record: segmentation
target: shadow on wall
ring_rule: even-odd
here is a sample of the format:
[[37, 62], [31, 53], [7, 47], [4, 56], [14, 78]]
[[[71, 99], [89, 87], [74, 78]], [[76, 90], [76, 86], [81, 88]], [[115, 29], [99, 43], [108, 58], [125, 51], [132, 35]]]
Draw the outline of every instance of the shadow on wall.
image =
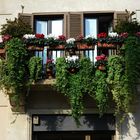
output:
[[121, 135], [121, 140], [140, 140], [140, 88], [139, 86], [138, 93], [138, 97], [136, 103], [132, 105], [132, 113], [130, 113], [126, 120], [125, 120], [121, 126], [120, 130], [121, 132], [120, 131]]

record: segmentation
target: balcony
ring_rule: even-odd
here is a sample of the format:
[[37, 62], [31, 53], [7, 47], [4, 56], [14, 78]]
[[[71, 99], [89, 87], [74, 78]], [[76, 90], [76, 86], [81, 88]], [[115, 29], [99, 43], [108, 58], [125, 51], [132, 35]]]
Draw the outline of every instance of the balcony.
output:
[[[140, 58], [140, 41], [139, 37], [131, 36], [126, 39], [125, 44], [121, 44], [120, 42], [112, 44], [102, 39], [99, 45], [99, 40], [92, 40], [92, 45], [85, 45], [84, 44], [85, 48], [78, 42], [61, 45], [61, 48], [58, 47], [58, 44], [54, 46], [47, 46], [46, 44], [42, 45], [43, 44], [32, 45], [33, 47], [27, 43], [23, 43], [23, 40], [16, 38], [11, 39], [7, 44], [6, 51], [6, 60], [1, 61], [1, 73], [0, 80], [2, 85], [10, 87], [13, 93], [9, 94], [11, 98], [15, 98], [19, 99], [23, 92], [29, 94], [29, 89], [34, 91], [37, 90], [53, 90], [52, 87], [55, 83], [57, 90], [69, 99], [73, 117], [78, 120], [83, 111], [84, 106], [83, 101], [85, 95], [89, 95], [96, 103], [98, 108], [101, 115], [107, 110], [110, 105], [110, 100], [115, 106], [115, 115], [123, 112], [127, 113], [129, 109], [129, 106], [133, 99], [132, 95], [136, 90], [136, 85], [138, 81], [140, 66], [139, 62]], [[53, 68], [54, 72], [51, 79], [47, 69], [48, 65]], [[38, 43], [45, 40], [40, 39]]]

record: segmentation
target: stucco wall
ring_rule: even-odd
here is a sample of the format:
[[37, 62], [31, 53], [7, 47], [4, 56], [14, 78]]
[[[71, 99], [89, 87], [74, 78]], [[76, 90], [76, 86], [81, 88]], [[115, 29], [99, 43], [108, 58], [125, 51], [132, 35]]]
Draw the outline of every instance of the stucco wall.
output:
[[8, 96], [7, 97], [4, 93], [3, 94], [1, 90], [0, 93], [0, 140], [27, 140], [28, 131], [27, 128], [28, 124], [27, 121], [28, 123], [27, 115], [25, 114], [19, 114], [21, 115], [12, 112], [11, 109], [11, 107], [9, 103]]
[[[140, 10], [139, 5], [140, 5], [140, 1], [138, 0], [115, 0], [92, 0], [51, 0], [10, 0], [4, 0], [0, 2], [0, 25], [4, 23], [6, 18], [13, 18], [17, 16], [17, 14], [22, 12], [21, 4], [22, 6], [23, 4], [24, 8], [23, 12], [25, 13], [44, 12], [61, 12], [80, 11], [123, 11], [126, 9], [130, 11], [133, 11]], [[139, 15], [138, 17], [140, 18]]]
[[[7, 19], [16, 17], [18, 13], [22, 12], [21, 5], [25, 6], [24, 7], [24, 13], [45, 12], [60, 12], [81, 11], [123, 11], [126, 9], [130, 11], [136, 11], [137, 9], [137, 18], [140, 19], [140, 0], [109, 0], [56, 0], [5, 0], [1, 0], [0, 5], [0, 25], [6, 22], [6, 17]], [[18, 115], [12, 113], [7, 96], [1, 92], [0, 93], [0, 140], [27, 140], [29, 139], [28, 132], [29, 134], [28, 123], [28, 117], [26, 114], [22, 114]], [[116, 139], [125, 140], [139, 140], [140, 138], [140, 113], [139, 109], [140, 107], [140, 103], [138, 103], [133, 113], [134, 114], [130, 114], [129, 120], [125, 121], [123, 125], [121, 126], [119, 131], [120, 131], [121, 136]]]

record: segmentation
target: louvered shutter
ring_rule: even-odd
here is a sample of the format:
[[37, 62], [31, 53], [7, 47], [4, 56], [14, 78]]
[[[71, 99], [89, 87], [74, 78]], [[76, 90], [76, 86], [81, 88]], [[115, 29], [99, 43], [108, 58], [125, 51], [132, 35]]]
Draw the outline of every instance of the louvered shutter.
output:
[[80, 34], [83, 34], [83, 13], [69, 13], [68, 16], [68, 38], [73, 37], [74, 37], [74, 38]]
[[124, 12], [115, 12], [114, 15], [114, 28], [119, 22], [128, 20], [128, 13]]
[[32, 30], [33, 28], [33, 15], [31, 14], [23, 13], [19, 13], [19, 18], [23, 20], [22, 21], [31, 26]]

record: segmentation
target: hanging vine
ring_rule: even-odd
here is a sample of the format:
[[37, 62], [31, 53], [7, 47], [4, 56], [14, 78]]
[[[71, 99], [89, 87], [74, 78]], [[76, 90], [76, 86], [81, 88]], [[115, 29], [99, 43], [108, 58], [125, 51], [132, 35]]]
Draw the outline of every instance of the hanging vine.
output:
[[106, 112], [108, 108], [109, 98], [109, 93], [108, 86], [106, 80], [106, 72], [100, 71], [101, 70], [96, 70], [95, 74], [94, 85], [95, 95], [92, 96], [95, 98], [95, 99], [97, 103], [98, 109], [99, 107], [99, 113], [101, 117], [105, 111]]
[[79, 61], [81, 62], [77, 62], [75, 63], [79, 63], [75, 66], [79, 65], [79, 71], [75, 73], [74, 74], [69, 72], [67, 68], [68, 68], [68, 64], [70, 64], [71, 63], [67, 63], [64, 58], [60, 58], [57, 60], [56, 67], [56, 86], [61, 93], [62, 93], [69, 98], [70, 103], [72, 112], [71, 114], [74, 118], [77, 124], [79, 125], [79, 118], [80, 118], [82, 114], [84, 109], [83, 98], [86, 93], [87, 95], [90, 90], [90, 85], [93, 78], [92, 76], [93, 74], [93, 66], [88, 58], [84, 58]]
[[108, 76], [107, 81], [110, 86], [111, 91], [113, 96], [113, 99], [115, 103], [115, 115], [119, 115], [123, 116], [123, 112], [124, 113], [124, 117], [128, 112], [129, 111], [129, 107], [132, 97], [131, 99], [132, 95], [128, 87], [128, 78], [125, 72], [125, 65], [124, 58], [120, 56], [111, 56], [110, 58], [109, 56], [108, 65], [109, 69], [108, 72]]

